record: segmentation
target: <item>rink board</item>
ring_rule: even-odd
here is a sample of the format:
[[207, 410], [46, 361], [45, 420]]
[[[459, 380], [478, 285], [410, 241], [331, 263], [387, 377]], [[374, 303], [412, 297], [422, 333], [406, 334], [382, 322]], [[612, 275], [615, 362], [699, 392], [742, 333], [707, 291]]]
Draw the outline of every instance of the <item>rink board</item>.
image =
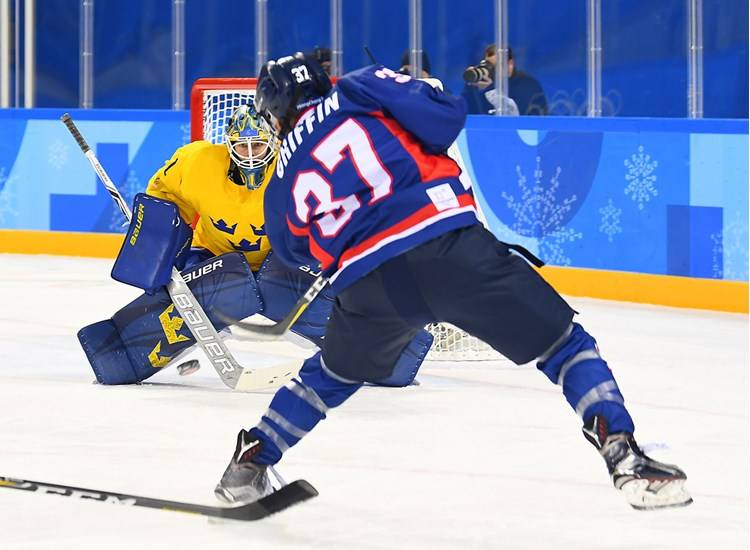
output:
[[[546, 275], [563, 293], [674, 306], [748, 312], [748, 143], [747, 120], [593, 119], [570, 117], [501, 117], [471, 116], [457, 143], [488, 227], [502, 240], [522, 244], [547, 262]], [[121, 214], [58, 119], [62, 113], [53, 109], [11, 110], [0, 110], [0, 252], [62, 254], [113, 258], [119, 245], [116, 234], [124, 231]], [[164, 111], [75, 110], [70, 112], [127, 201], [144, 189], [154, 170], [190, 139], [188, 112]]]

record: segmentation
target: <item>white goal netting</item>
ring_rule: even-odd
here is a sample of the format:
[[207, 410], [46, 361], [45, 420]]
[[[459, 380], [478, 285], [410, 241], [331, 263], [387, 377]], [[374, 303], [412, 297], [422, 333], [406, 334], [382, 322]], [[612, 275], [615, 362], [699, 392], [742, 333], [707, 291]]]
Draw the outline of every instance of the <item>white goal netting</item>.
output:
[[[240, 105], [250, 103], [254, 98], [255, 79], [201, 79], [195, 83], [191, 96], [191, 112], [192, 138], [218, 143], [224, 143], [224, 128], [234, 110]], [[447, 361], [484, 361], [503, 360], [502, 356], [482, 341], [449, 324], [440, 323], [428, 325], [427, 329], [432, 333], [435, 339], [426, 360]]]
[[224, 129], [231, 115], [237, 107], [251, 102], [254, 94], [247, 90], [235, 90], [229, 89], [225, 90], [206, 91], [203, 95], [203, 139], [215, 143], [224, 143]]

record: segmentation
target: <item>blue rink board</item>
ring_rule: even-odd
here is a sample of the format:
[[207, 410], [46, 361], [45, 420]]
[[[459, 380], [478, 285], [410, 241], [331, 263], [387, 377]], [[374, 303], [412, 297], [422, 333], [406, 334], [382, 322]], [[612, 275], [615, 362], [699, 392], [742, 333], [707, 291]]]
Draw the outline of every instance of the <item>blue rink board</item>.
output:
[[[748, 279], [748, 120], [711, 120], [539, 117], [508, 117], [470, 116], [458, 142], [482, 209], [492, 231], [503, 240], [523, 244], [553, 265], [744, 281]], [[55, 109], [10, 110], [0, 110], [0, 228], [60, 231], [123, 232], [123, 218], [59, 118], [63, 112]], [[110, 176], [128, 201], [144, 188], [154, 171], [181, 145], [189, 141], [189, 112], [154, 110], [74, 110], [70, 113]]]

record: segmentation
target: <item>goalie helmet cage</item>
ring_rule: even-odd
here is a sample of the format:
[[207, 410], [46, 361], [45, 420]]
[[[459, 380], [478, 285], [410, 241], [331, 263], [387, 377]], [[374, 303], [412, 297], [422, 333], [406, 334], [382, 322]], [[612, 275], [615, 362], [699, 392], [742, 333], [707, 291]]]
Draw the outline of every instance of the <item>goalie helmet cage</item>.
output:
[[[257, 80], [253, 78], [200, 78], [192, 85], [190, 105], [191, 115], [191, 141], [204, 140], [214, 143], [224, 143], [224, 129], [233, 111], [239, 106], [252, 101]], [[453, 361], [480, 361], [503, 360], [502, 356], [482, 341], [449, 324], [430, 324], [427, 328], [433, 335], [435, 340], [426, 359], [430, 360]]]

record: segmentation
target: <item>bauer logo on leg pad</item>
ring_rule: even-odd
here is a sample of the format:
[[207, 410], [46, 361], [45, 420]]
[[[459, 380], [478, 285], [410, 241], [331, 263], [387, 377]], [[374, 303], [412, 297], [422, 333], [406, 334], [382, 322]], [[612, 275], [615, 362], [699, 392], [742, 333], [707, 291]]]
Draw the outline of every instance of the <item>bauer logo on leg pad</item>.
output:
[[219, 268], [223, 267], [223, 260], [219, 259], [209, 264], [204, 265], [190, 272], [182, 274], [182, 277], [185, 282], [188, 283], [206, 274], [214, 271]]

